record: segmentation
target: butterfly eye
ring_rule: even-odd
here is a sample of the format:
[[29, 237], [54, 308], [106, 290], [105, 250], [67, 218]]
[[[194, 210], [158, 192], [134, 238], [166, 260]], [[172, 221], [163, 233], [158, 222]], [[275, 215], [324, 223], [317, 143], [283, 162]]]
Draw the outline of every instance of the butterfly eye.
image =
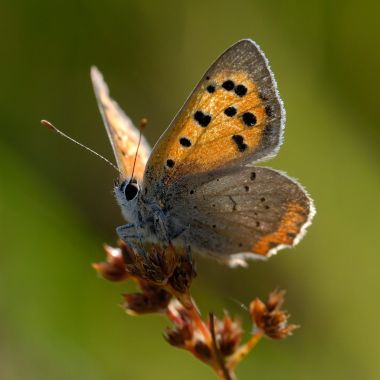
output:
[[139, 190], [138, 185], [134, 183], [129, 183], [125, 186], [124, 190], [124, 194], [127, 201], [131, 201], [132, 200], [136, 197]]

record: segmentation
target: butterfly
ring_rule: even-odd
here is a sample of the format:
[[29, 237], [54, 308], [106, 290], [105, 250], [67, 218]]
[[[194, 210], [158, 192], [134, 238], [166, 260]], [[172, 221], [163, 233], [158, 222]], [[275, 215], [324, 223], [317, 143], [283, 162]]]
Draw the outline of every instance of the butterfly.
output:
[[[315, 213], [313, 202], [301, 185], [283, 173], [270, 168], [253, 165], [276, 155], [281, 144], [285, 120], [285, 111], [277, 89], [277, 85], [265, 55], [257, 44], [251, 40], [245, 39], [236, 43], [222, 54], [211, 66], [204, 75], [172, 122], [152, 149], [145, 138], [110, 95], [102, 74], [94, 66], [91, 71], [92, 82], [100, 111], [116, 158], [121, 180], [115, 184], [114, 192], [123, 215], [128, 223], [116, 228], [118, 237], [143, 255], [147, 244], [159, 243], [163, 245], [186, 246], [195, 251], [211, 256], [232, 266], [246, 264], [246, 258], [267, 258], [283, 248], [294, 246], [303, 236]], [[137, 155], [136, 151], [140, 136], [141, 140]]]

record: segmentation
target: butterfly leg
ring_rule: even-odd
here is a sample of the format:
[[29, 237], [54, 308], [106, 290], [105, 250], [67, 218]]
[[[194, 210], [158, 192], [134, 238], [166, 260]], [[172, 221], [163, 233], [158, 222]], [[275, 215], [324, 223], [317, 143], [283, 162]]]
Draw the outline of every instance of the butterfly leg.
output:
[[126, 225], [118, 226], [116, 229], [116, 231], [119, 237], [126, 242], [129, 240], [127, 239], [138, 239], [139, 237], [138, 233], [134, 224], [124, 224]]
[[115, 229], [120, 239], [122, 240], [130, 247], [141, 255], [145, 255], [145, 251], [143, 247], [141, 235], [138, 230], [134, 224], [124, 224], [126, 225], [119, 226]]

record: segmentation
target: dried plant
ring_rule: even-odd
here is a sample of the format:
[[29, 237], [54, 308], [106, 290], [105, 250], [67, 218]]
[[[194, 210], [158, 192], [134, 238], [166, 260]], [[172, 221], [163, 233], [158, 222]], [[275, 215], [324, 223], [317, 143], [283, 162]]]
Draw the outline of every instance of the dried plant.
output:
[[283, 339], [289, 336], [298, 326], [286, 323], [289, 316], [282, 308], [285, 292], [276, 290], [270, 294], [268, 300], [264, 302], [257, 298], [250, 303], [249, 312], [253, 324], [252, 335], [247, 342], [241, 343], [244, 332], [239, 318], [233, 318], [226, 312], [222, 319], [217, 318], [211, 312], [204, 320], [190, 294], [190, 285], [196, 274], [193, 260], [189, 251], [177, 252], [172, 245], [164, 249], [157, 245], [152, 245], [144, 256], [138, 254], [123, 242], [119, 240], [119, 247], [115, 248], [105, 245], [106, 256], [106, 262], [93, 264], [94, 268], [106, 279], [112, 281], [118, 281], [134, 280], [138, 285], [141, 292], [130, 294], [124, 294], [122, 306], [129, 315], [140, 315], [148, 313], [157, 313], [166, 315], [173, 325], [164, 331], [164, 338], [173, 346], [184, 349], [203, 362], [213, 368], [220, 379], [229, 380], [237, 379], [234, 370], [237, 365], [264, 336], [274, 339]]

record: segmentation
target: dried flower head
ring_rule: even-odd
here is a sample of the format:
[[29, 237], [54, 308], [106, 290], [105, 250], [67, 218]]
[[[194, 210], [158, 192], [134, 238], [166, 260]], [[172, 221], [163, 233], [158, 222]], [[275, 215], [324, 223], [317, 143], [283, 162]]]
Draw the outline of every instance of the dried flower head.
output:
[[226, 357], [232, 355], [240, 344], [241, 340], [243, 336], [244, 332], [242, 328], [240, 319], [236, 318], [233, 320], [225, 310], [225, 314], [223, 320], [215, 318], [215, 330], [216, 338], [221, 354]]
[[203, 320], [189, 292], [191, 283], [196, 275], [195, 267], [190, 252], [186, 249], [178, 251], [171, 245], [164, 247], [152, 244], [146, 248], [144, 256], [137, 252], [120, 240], [119, 247], [115, 248], [105, 245], [106, 257], [106, 262], [93, 264], [94, 268], [107, 280], [116, 281], [133, 280], [139, 286], [139, 292], [124, 294], [122, 306], [129, 315], [139, 315], [149, 313], [156, 313], [165, 314], [173, 325], [164, 331], [164, 338], [173, 346], [187, 350], [198, 359], [212, 367], [221, 380], [235, 380], [234, 369], [239, 362], [251, 351], [264, 335], [276, 339], [283, 339], [290, 335], [297, 325], [287, 325], [288, 314], [281, 309], [284, 299], [284, 291], [275, 291], [271, 293], [266, 303], [257, 298], [250, 305], [250, 315], [257, 329], [248, 341], [242, 344], [243, 330], [239, 318], [233, 318], [226, 312], [220, 320], [210, 313], [208, 320]]
[[177, 300], [173, 299], [168, 306], [167, 311], [167, 315], [169, 319], [173, 322], [173, 326], [166, 329], [164, 336], [165, 338], [171, 345], [182, 348], [189, 347], [194, 338], [194, 332], [195, 328], [194, 323], [186, 308]]
[[194, 263], [191, 255], [189, 251], [187, 251], [177, 256], [176, 265], [169, 280], [169, 284], [175, 292], [186, 293], [190, 287], [192, 280], [196, 277], [196, 273]]
[[174, 247], [170, 245], [164, 248], [157, 245], [153, 245], [146, 247], [146, 254], [142, 255], [135, 251], [124, 242], [119, 239], [119, 245], [121, 249], [125, 264], [126, 270], [129, 273], [133, 276], [147, 280], [157, 284], [165, 284], [173, 273], [178, 263], [178, 259]]
[[122, 281], [130, 278], [139, 281], [144, 280], [145, 282], [154, 284], [166, 288], [169, 292], [181, 297], [180, 294], [187, 294], [192, 281], [196, 276], [195, 266], [190, 252], [186, 250], [180, 251], [176, 250], [171, 244], [166, 247], [152, 244], [146, 247], [146, 254], [142, 255], [135, 251], [124, 242], [119, 240], [119, 247], [115, 248], [107, 245], [103, 245], [106, 252], [106, 262], [94, 263], [93, 266], [105, 279], [112, 281]]
[[281, 308], [284, 301], [285, 291], [274, 290], [270, 295], [266, 303], [257, 298], [250, 303], [250, 314], [257, 328], [259, 329], [267, 336], [274, 339], [283, 339], [292, 334], [293, 331], [299, 327], [299, 326], [292, 324], [288, 325], [289, 314]]
[[123, 294], [123, 301], [122, 306], [128, 314], [133, 315], [138, 315], [150, 313], [165, 313], [167, 307], [172, 297], [172, 295], [164, 289], [158, 286], [149, 283], [141, 279], [139, 282], [141, 293]]
[[106, 262], [96, 263], [92, 264], [93, 268], [104, 278], [110, 281], [117, 282], [125, 280], [130, 276], [126, 270], [125, 263], [123, 257], [121, 248], [114, 248], [110, 246], [105, 244], [104, 248], [106, 252]]

